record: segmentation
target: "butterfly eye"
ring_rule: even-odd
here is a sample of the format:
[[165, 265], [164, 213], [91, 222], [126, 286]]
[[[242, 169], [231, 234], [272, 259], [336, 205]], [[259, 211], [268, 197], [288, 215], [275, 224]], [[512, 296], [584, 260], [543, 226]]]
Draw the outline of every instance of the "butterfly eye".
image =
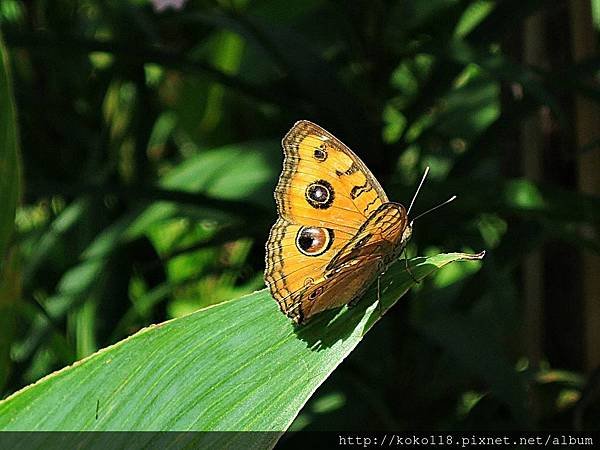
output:
[[314, 227], [303, 227], [300, 228], [296, 237], [296, 246], [302, 253], [308, 256], [319, 256], [329, 249], [333, 241], [334, 231], [329, 229]]
[[335, 196], [333, 188], [331, 184], [324, 180], [318, 180], [308, 185], [305, 194], [307, 202], [313, 207], [319, 209], [325, 209], [332, 205]]

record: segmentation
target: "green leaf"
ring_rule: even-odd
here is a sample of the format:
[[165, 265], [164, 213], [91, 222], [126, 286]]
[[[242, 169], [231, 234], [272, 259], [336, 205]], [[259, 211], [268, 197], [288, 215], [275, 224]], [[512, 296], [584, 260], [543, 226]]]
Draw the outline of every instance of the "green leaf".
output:
[[19, 197], [20, 177], [16, 117], [10, 76], [8, 70], [8, 59], [4, 44], [0, 35], [0, 269], [2, 265], [2, 261], [13, 231], [16, 206]]
[[[282, 314], [266, 289], [189, 315], [150, 327], [69, 367], [48, 376], [0, 402], [0, 430], [245, 430], [284, 431], [314, 391], [356, 346], [379, 318], [381, 310], [387, 310], [416, 283], [401, 262], [391, 267], [381, 279], [380, 288], [382, 307], [376, 302], [377, 290], [374, 285], [356, 307], [322, 313], [303, 327], [296, 327]], [[480, 259], [483, 255], [452, 253], [410, 260], [411, 272], [419, 280], [454, 261]], [[240, 439], [238, 434], [225, 434], [220, 437], [226, 440]], [[265, 448], [265, 442], [257, 442], [253, 448]], [[235, 448], [234, 442], [227, 442], [227, 448]]]
[[[281, 152], [277, 143], [272, 141], [258, 141], [229, 145], [200, 152], [179, 165], [163, 178], [160, 186], [170, 190], [179, 190], [199, 195], [204, 194], [207, 198], [200, 199], [194, 211], [180, 203], [161, 201], [150, 205], [135, 221], [130, 227], [127, 233], [130, 238], [147, 232], [151, 225], [162, 222], [173, 217], [192, 216], [199, 220], [208, 219], [227, 222], [238, 212], [252, 213], [255, 221], [255, 214], [266, 215], [268, 207], [272, 205], [272, 190], [277, 178], [277, 167], [270, 161], [281, 159]], [[211, 209], [208, 199], [217, 200], [211, 203], [220, 209]], [[232, 201], [231, 206], [226, 206], [228, 201]]]

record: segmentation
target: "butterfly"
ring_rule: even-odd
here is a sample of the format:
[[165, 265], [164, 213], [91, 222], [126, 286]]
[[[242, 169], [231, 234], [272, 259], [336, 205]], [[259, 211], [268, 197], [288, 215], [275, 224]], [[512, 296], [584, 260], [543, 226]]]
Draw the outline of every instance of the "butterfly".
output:
[[295, 123], [282, 140], [284, 155], [283, 169], [275, 190], [278, 217], [270, 232], [266, 245], [266, 266], [264, 277], [273, 298], [277, 301], [282, 312], [299, 325], [318, 313], [358, 301], [369, 287], [385, 270], [389, 264], [399, 258], [412, 234], [412, 222], [408, 221], [408, 211], [402, 204], [390, 201], [379, 183], [360, 158], [332, 134], [310, 121], [303, 120]]

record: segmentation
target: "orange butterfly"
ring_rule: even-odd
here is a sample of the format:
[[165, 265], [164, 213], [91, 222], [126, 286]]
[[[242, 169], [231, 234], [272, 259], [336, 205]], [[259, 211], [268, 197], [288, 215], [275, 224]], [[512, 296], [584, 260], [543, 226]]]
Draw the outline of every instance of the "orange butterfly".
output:
[[283, 139], [284, 165], [275, 193], [279, 217], [271, 230], [266, 246], [266, 260], [265, 281], [282, 312], [299, 324], [321, 311], [341, 306], [359, 299], [374, 280], [402, 253], [412, 233], [412, 222], [408, 223], [408, 212], [402, 204], [389, 201], [381, 186], [366, 166], [350, 149], [334, 136], [317, 125], [308, 121], [298, 121]]

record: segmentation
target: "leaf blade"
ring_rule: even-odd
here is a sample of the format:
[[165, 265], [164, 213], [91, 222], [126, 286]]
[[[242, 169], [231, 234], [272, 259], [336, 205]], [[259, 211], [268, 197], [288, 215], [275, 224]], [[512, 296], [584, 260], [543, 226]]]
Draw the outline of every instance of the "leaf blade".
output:
[[[311, 395], [356, 346], [379, 318], [375, 289], [371, 288], [358, 307], [325, 312], [303, 327], [297, 328], [278, 310], [268, 291], [264, 290], [201, 310], [190, 315], [150, 327], [69, 367], [48, 376], [0, 402], [0, 430], [173, 430], [284, 431]], [[391, 307], [415, 282], [401, 263], [393, 265], [382, 279], [381, 292], [384, 309]], [[411, 260], [412, 272], [419, 280], [455, 260], [480, 259], [483, 255], [453, 253]], [[233, 433], [229, 439], [240, 439]]]

